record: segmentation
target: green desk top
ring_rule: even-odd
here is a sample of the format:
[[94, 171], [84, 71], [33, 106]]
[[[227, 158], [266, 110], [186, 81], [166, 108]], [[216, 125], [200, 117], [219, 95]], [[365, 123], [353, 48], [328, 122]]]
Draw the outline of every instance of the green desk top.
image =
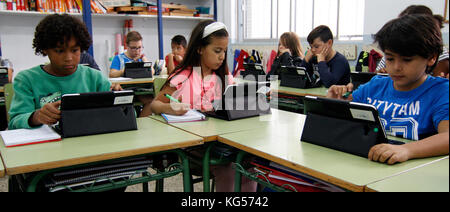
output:
[[[272, 109], [272, 114], [249, 118], [241, 119], [240, 120], [228, 121], [214, 118], [210, 118], [206, 121], [195, 122], [175, 123], [169, 124], [172, 126], [194, 134], [204, 138], [204, 141], [217, 141], [219, 135], [230, 133], [243, 131], [260, 128], [272, 122], [289, 122], [291, 117], [293, 113], [275, 109]], [[159, 115], [154, 116], [150, 116], [150, 118], [166, 123], [165, 119]]]
[[326, 87], [322, 87], [305, 89], [293, 88], [289, 87], [279, 86], [279, 87], [274, 89], [274, 92], [277, 92], [281, 94], [287, 94], [297, 96], [311, 96], [326, 97], [328, 89]]
[[363, 191], [365, 186], [373, 182], [435, 160], [440, 157], [413, 160], [393, 165], [389, 165], [370, 161], [366, 158], [315, 145], [305, 142], [300, 142], [304, 122], [306, 116], [299, 114], [291, 113], [290, 122], [285, 122], [281, 121], [277, 122], [271, 122], [256, 129], [245, 131], [221, 135], [219, 137], [219, 141], [253, 154], [267, 159], [339, 186], [352, 191]]
[[449, 192], [449, 161], [448, 157], [445, 159], [439, 160], [416, 168], [392, 177], [373, 183], [372, 183], [367, 186], [369, 191], [394, 192]]
[[129, 80], [117, 81], [112, 81], [110, 78], [110, 81], [114, 83], [118, 83], [122, 85], [131, 84], [142, 84], [153, 83], [154, 79], [157, 78], [167, 78], [167, 75], [163, 76], [156, 76], [152, 78], [137, 78]]
[[[287, 94], [297, 96], [313, 96], [326, 97], [328, 89], [326, 87], [322, 87], [305, 89], [294, 88], [288, 87], [280, 86], [281, 81], [279, 79], [276, 84], [272, 83], [271, 88], [274, 93]], [[238, 77], [233, 79], [236, 83], [251, 82], [253, 81], [247, 80]]]
[[163, 151], [192, 146], [199, 145], [203, 143], [201, 138], [148, 118], [137, 118], [138, 127], [138, 131], [130, 131], [72, 138], [67, 138], [57, 142], [30, 145], [17, 147], [5, 148], [3, 142], [0, 137], [0, 152], [6, 168], [6, 174], [11, 175], [56, 168], [86, 163], [155, 152]]

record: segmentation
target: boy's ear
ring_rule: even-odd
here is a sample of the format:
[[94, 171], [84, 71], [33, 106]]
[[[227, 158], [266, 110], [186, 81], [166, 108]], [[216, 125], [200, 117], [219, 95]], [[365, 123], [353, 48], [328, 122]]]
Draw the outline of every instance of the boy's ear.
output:
[[327, 44], [330, 46], [334, 45], [333, 44], [333, 40], [331, 39], [327, 41]]
[[427, 66], [430, 67], [434, 65], [436, 63], [438, 56], [434, 55], [436, 56], [433, 56], [430, 58], [428, 60]]

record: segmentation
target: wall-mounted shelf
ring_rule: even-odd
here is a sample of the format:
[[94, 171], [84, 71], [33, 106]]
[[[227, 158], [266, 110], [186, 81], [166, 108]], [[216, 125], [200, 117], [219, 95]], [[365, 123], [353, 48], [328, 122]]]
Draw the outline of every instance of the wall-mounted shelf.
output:
[[[92, 14], [93, 19], [94, 18], [144, 18], [157, 19], [158, 15], [146, 15], [124, 14]], [[0, 11], [0, 15], [21, 16], [30, 16], [43, 17], [54, 13], [45, 13], [30, 11]], [[162, 16], [163, 20], [198, 20], [210, 20], [214, 18], [204, 17], [199, 17], [179, 16]], [[67, 13], [70, 15], [77, 16], [81, 17], [83, 15], [80, 13]]]

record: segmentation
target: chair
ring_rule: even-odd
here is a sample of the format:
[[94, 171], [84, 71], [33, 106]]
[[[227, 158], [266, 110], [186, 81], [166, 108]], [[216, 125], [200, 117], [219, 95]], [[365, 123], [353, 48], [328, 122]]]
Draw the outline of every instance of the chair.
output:
[[163, 86], [166, 83], [167, 79], [165, 78], [157, 78], [155, 77], [153, 82], [154, 90], [154, 97], [156, 98]]
[[13, 85], [12, 83], [8, 83], [4, 85], [4, 88], [5, 104], [7, 119], [8, 124], [10, 120], [10, 119], [8, 111], [9, 111], [13, 96], [14, 96], [14, 92]]

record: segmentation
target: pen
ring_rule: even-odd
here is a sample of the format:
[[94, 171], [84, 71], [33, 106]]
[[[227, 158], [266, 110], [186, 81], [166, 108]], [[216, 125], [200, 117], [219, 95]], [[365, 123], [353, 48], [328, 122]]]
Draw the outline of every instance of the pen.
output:
[[179, 101], [168, 94], [163, 95], [172, 101], [176, 102], [177, 103], [181, 103]]
[[346, 92], [343, 96], [343, 98], [347, 98], [351, 95], [349, 94], [352, 94], [352, 91], [348, 91], [350, 92]]

